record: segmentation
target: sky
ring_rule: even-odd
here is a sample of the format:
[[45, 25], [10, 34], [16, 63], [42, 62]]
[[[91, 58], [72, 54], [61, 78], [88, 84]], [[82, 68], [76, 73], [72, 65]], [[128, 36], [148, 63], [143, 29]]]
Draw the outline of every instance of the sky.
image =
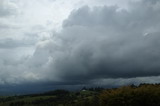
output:
[[78, 88], [84, 86], [100, 86], [111, 87], [131, 84], [150, 83], [159, 83], [160, 79], [160, 30], [160, 1], [158, 0], [0, 0], [0, 93], [10, 93], [19, 92], [23, 93], [27, 92], [46, 91], [51, 89], [64, 88], [69, 89]]

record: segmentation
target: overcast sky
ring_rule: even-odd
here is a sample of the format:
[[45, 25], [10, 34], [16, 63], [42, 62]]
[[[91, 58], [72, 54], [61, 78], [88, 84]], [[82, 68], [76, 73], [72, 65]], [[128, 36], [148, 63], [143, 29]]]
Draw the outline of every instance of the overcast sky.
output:
[[16, 90], [18, 87], [22, 87], [22, 93], [26, 85], [37, 85], [43, 89], [48, 89], [51, 85], [53, 88], [65, 86], [69, 88], [75, 86], [117, 86], [130, 84], [149, 83], [159, 83], [160, 79], [160, 30], [160, 1], [158, 0], [0, 0], [0, 88], [0, 92], [4, 91], [8, 92], [13, 90], [7, 86], [14, 86]]

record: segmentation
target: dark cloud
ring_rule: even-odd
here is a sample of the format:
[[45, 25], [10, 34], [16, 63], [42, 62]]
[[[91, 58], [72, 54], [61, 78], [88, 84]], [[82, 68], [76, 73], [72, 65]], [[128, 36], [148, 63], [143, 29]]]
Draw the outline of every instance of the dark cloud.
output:
[[[132, 78], [137, 77], [156, 76], [160, 75], [159, 67], [160, 60], [159, 53], [160, 55], [159, 45], [160, 33], [159, 29], [160, 25], [158, 21], [160, 17], [160, 9], [158, 6], [160, 3], [158, 0], [153, 2], [149, 0], [145, 1], [131, 3], [131, 8], [127, 9], [129, 10], [120, 9], [116, 6], [110, 6], [98, 7], [90, 8], [86, 6], [72, 12], [70, 16], [64, 21], [63, 25], [63, 29], [61, 33], [57, 35], [57, 38], [61, 40], [60, 51], [53, 50], [52, 56], [54, 61], [51, 65], [50, 69], [54, 75], [59, 76], [62, 80], [74, 82], [75, 81], [89, 81], [94, 79], [107, 78]], [[58, 51], [58, 54], [53, 54]]]
[[[13, 64], [15, 62], [11, 62], [6, 65], [6, 63], [4, 60], [0, 60], [1, 72], [3, 77], [0, 78], [0, 83], [5, 85], [6, 84], [23, 84], [31, 82], [38, 83], [43, 82], [49, 85], [51, 84], [56, 86], [65, 85], [65, 86], [70, 85], [95, 85], [99, 83], [103, 85], [107, 84], [111, 86], [116, 85], [120, 85], [132, 83], [147, 82], [151, 82], [153, 83], [159, 81], [160, 71], [160, 55], [160, 41], [159, 43], [160, 35], [160, 30], [159, 32], [160, 25], [159, 21], [160, 17], [160, 2], [157, 0], [153, 1], [149, 0], [141, 0], [143, 1], [131, 2], [128, 9], [122, 9], [117, 6], [109, 6], [91, 7], [85, 6], [71, 12], [70, 16], [63, 22], [63, 29], [59, 32], [54, 32], [52, 37], [48, 37], [48, 35], [44, 38], [36, 40], [37, 41], [36, 48], [33, 54], [27, 57], [24, 57]], [[19, 43], [16, 41], [8, 40], [6, 41], [0, 41], [0, 47], [10, 48], [19, 45], [23, 45], [22, 41]], [[49, 84], [45, 82], [52, 82]], [[37, 35], [33, 38], [36, 39]]]

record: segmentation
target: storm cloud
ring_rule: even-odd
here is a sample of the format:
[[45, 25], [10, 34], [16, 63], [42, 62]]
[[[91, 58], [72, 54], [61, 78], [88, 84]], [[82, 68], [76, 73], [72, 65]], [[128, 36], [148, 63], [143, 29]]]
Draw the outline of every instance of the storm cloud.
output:
[[145, 1], [131, 3], [129, 10], [120, 9], [116, 6], [108, 6], [88, 8], [90, 7], [86, 6], [81, 8], [73, 11], [67, 19], [63, 23], [63, 28], [62, 32], [56, 35], [55, 38], [59, 39], [60, 43], [58, 47], [55, 47], [61, 50], [52, 49], [54, 50], [50, 52], [53, 59], [50, 70], [51, 70], [53, 74], [65, 80], [74, 81], [80, 81], [84, 80], [86, 81], [94, 79], [105, 78], [130, 78], [139, 77], [158, 76], [160, 75], [159, 66], [160, 61], [159, 52], [160, 54], [159, 45], [160, 34], [159, 29], [160, 25], [158, 21], [160, 17], [159, 13], [160, 11], [159, 5], [160, 1], [153, 1], [155, 2], [149, 0]]
[[[32, 54], [22, 56], [18, 59], [14, 59], [11, 53], [8, 53], [7, 56], [1, 51], [2, 60], [0, 60], [1, 74], [0, 81], [1, 85], [9, 84], [40, 83], [40, 82], [53, 84], [54, 85], [94, 85], [98, 84], [114, 86], [115, 85], [122, 85], [132, 83], [137, 83], [146, 82], [157, 83], [160, 75], [160, 41], [159, 43], [160, 35], [160, 30], [159, 32], [160, 24], [159, 20], [160, 18], [160, 4], [159, 0], [140, 0], [142, 1], [130, 2], [126, 8], [121, 8], [117, 5], [109, 6], [104, 4], [104, 6], [92, 6], [86, 5], [72, 11], [68, 17], [63, 22], [61, 30], [57, 32], [52, 30], [45, 30], [41, 31], [45, 26], [35, 28], [39, 31], [32, 30], [33, 26], [29, 28], [31, 31], [29, 35], [28, 28], [22, 36], [27, 36], [27, 39], [15, 40], [0, 41], [0, 49], [5, 48], [10, 52], [10, 48], [20, 51], [28, 51], [28, 45], [32, 45]], [[10, 61], [9, 57], [13, 59]], [[1, 15], [4, 12], [0, 12]], [[26, 43], [22, 43], [23, 40]]]

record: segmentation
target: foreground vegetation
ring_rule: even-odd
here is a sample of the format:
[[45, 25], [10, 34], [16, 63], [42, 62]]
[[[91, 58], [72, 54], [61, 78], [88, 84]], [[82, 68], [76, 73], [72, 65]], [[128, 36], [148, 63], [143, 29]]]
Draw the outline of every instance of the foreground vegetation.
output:
[[160, 106], [160, 84], [142, 84], [138, 86], [131, 85], [118, 88], [111, 89], [93, 88], [88, 89], [84, 88], [83, 90], [76, 92], [71, 92], [64, 90], [57, 90], [41, 94], [37, 94], [18, 96], [0, 97], [0, 106]]

